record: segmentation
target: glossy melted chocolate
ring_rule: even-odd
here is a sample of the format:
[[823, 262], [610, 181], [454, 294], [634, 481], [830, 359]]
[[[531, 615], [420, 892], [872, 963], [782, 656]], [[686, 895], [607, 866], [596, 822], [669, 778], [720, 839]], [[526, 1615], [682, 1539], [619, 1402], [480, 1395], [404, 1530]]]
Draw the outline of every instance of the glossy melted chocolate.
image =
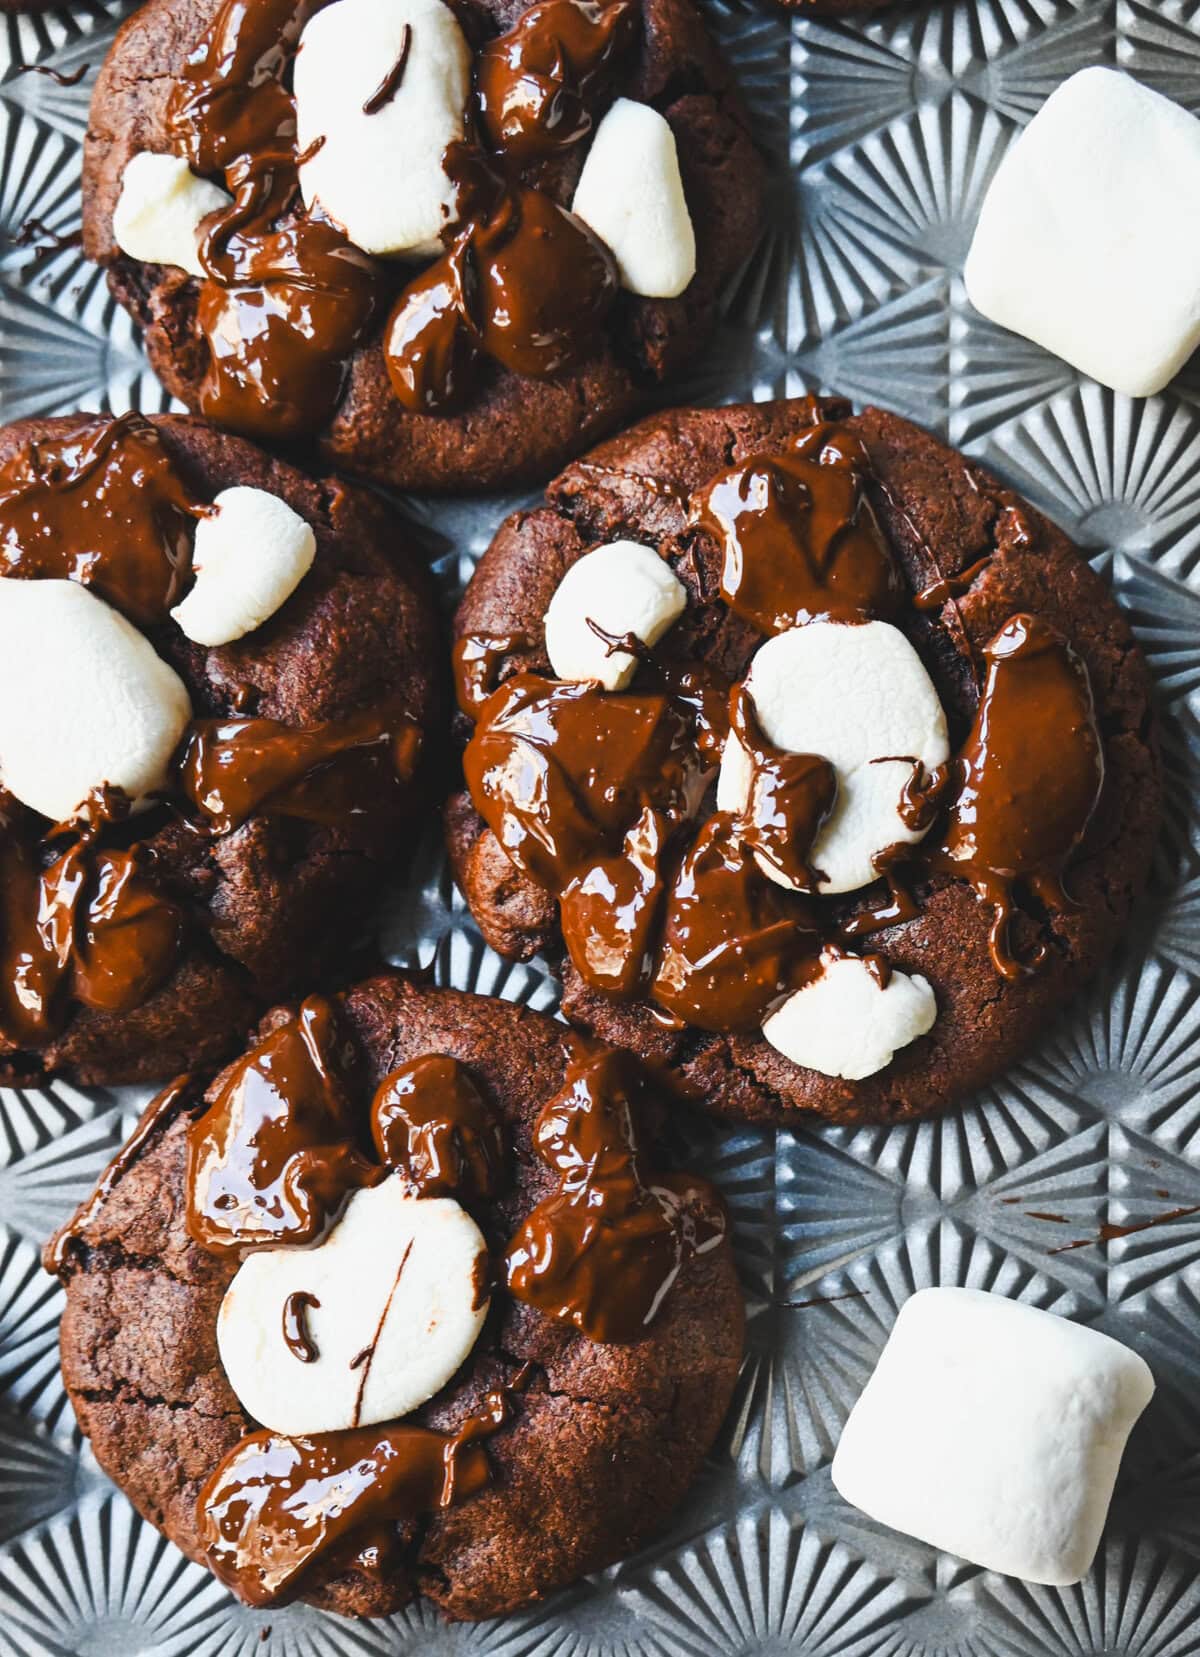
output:
[[718, 475], [692, 497], [690, 522], [713, 536], [723, 548], [720, 594], [730, 609], [770, 635], [819, 617], [852, 622], [869, 617], [888, 619], [896, 614], [906, 596], [902, 576], [864, 488], [871, 467], [861, 440], [844, 426], [824, 421], [790, 439], [782, 452], [756, 455]]
[[149, 1102], [139, 1119], [133, 1132], [106, 1167], [91, 1194], [68, 1221], [48, 1241], [44, 1254], [46, 1269], [55, 1274], [62, 1274], [73, 1241], [80, 1238], [126, 1171], [138, 1160], [164, 1123], [199, 1094], [200, 1084], [187, 1072], [173, 1080]]
[[696, 811], [710, 776], [698, 752], [689, 710], [666, 694], [608, 694], [589, 684], [564, 683], [525, 673], [506, 681], [486, 703], [463, 762], [472, 798], [515, 864], [557, 892], [599, 856], [617, 853], [648, 805], [670, 822], [683, 822]]
[[340, 1073], [339, 1038], [333, 1006], [318, 997], [309, 997], [295, 1015], [258, 1042], [229, 1072], [210, 1107], [188, 1127], [187, 1228], [195, 1243], [216, 1253], [262, 1246], [310, 1243], [318, 1238], [350, 1190], [377, 1182], [384, 1173], [361, 1153], [356, 1142], [356, 1116]]
[[108, 851], [97, 848], [91, 828], [72, 828], [75, 842], [42, 869], [30, 837], [18, 826], [27, 821], [13, 804], [6, 808], [0, 795], [0, 1037], [15, 1047], [36, 1047], [51, 1039], [70, 1000], [107, 1013], [123, 1013], [143, 1003], [171, 973], [183, 940], [183, 916], [177, 907], [157, 891], [143, 871], [141, 850]]
[[723, 1241], [727, 1224], [719, 1198], [709, 1185], [683, 1176], [656, 1176], [649, 1171], [635, 1131], [630, 1093], [635, 1077], [627, 1057], [611, 1050], [571, 1066], [561, 1093], [542, 1110], [535, 1132], [536, 1153], [559, 1176], [559, 1189], [536, 1206], [513, 1237], [505, 1257], [509, 1292], [554, 1318], [569, 1322], [597, 1343], [630, 1343], [643, 1338], [688, 1256], [709, 1252]]
[[174, 148], [199, 175], [223, 175], [234, 204], [208, 221], [200, 256], [208, 277], [202, 282], [196, 318], [210, 355], [200, 392], [200, 411], [224, 426], [274, 440], [314, 431], [332, 414], [342, 391], [348, 358], [364, 336], [376, 312], [380, 283], [379, 268], [327, 219], [301, 210], [295, 152], [295, 108], [284, 79], [305, 22], [315, 7], [310, 0], [225, 0], [196, 46], [168, 102], [168, 119]]
[[669, 896], [652, 992], [654, 1002], [685, 1024], [712, 1031], [749, 1031], [759, 1027], [775, 1003], [801, 983], [821, 947], [813, 912], [768, 881], [755, 862], [736, 817], [719, 811], [707, 820], [684, 857]]
[[448, 410], [473, 387], [475, 365], [481, 352], [518, 374], [547, 378], [578, 364], [594, 349], [619, 288], [616, 264], [609, 250], [582, 221], [543, 192], [513, 182], [483, 193], [483, 201], [446, 253], [405, 289], [395, 304], [385, 331], [385, 355], [394, 395], [408, 408], [433, 412]]
[[[1081, 839], [1103, 784], [1103, 760], [1086, 670], [1064, 641], [1036, 617], [1014, 616], [984, 650], [989, 668], [974, 728], [960, 755], [932, 777], [916, 765], [900, 809], [907, 827], [933, 831], [929, 842], [885, 848], [876, 863], [889, 895], [843, 919], [766, 881], [759, 864], [778, 872], [796, 891], [820, 898], [821, 873], [809, 855], [837, 800], [837, 773], [823, 756], [787, 754], [766, 741], [744, 686], [726, 687], [702, 667], [685, 673], [634, 638], [599, 637], [638, 659], [637, 688], [620, 694], [520, 673], [492, 691], [505, 657], [530, 645], [518, 636], [464, 637], [454, 649], [459, 707], [476, 722], [464, 768], [473, 803], [515, 864], [558, 897], [563, 941], [572, 962], [589, 987], [616, 998], [646, 997], [664, 1023], [727, 1033], [754, 1030], [776, 1003], [818, 971], [820, 954], [920, 915], [908, 876], [934, 873], [967, 880], [996, 911], [990, 945], [996, 971], [1009, 978], [1039, 966], [1045, 949], [1019, 962], [1008, 943], [1014, 888], [1026, 887], [1051, 911], [1066, 904], [1061, 872]], [[821, 616], [852, 623], [874, 616], [897, 616], [906, 589], [866, 494], [870, 458], [857, 436], [841, 424], [819, 423], [790, 440], [782, 455], [759, 455], [721, 474], [692, 497], [691, 523], [717, 536], [723, 547], [722, 601], [767, 634]], [[750, 757], [751, 781], [745, 809], [700, 820], [703, 796], [730, 729]], [[986, 559], [908, 599], [917, 610], [938, 607], [967, 589], [984, 570]], [[1000, 545], [1028, 546], [1033, 532], [1020, 514], [1009, 514]]]
[[487, 1394], [483, 1408], [452, 1435], [412, 1426], [368, 1427], [291, 1439], [263, 1430], [249, 1434], [224, 1458], [202, 1489], [198, 1501], [200, 1532], [209, 1565], [216, 1576], [247, 1604], [264, 1607], [302, 1592], [304, 1575], [321, 1555], [354, 1546], [358, 1533], [382, 1523], [391, 1527], [472, 1496], [489, 1483], [490, 1469], [482, 1440], [508, 1423], [513, 1409], [510, 1391]]
[[209, 510], [187, 490], [153, 426], [132, 412], [112, 421], [90, 419], [68, 433], [26, 445], [0, 469], [0, 577], [77, 580], [141, 627], [160, 623], [180, 599], [190, 571], [193, 521]]
[[507, 33], [488, 43], [478, 55], [475, 71], [479, 122], [483, 135], [494, 150], [502, 151], [521, 162], [540, 159], [577, 143], [591, 133], [595, 108], [610, 82], [614, 64], [632, 43], [638, 17], [633, 0], [611, 0], [602, 6], [590, 0], [538, 0]]
[[1013, 883], [1022, 882], [1051, 913], [1070, 904], [1062, 884], [1063, 871], [1084, 835], [1104, 784], [1104, 759], [1086, 667], [1065, 639], [1035, 615], [1014, 615], [983, 649], [989, 671], [970, 735], [952, 764], [959, 788], [945, 839], [930, 856], [934, 866], [967, 879], [995, 911], [990, 941], [994, 964], [1003, 977], [1014, 978], [1037, 967], [1045, 955], [1044, 943], [1029, 962], [1016, 959], [1009, 944]]
[[382, 1080], [371, 1104], [371, 1134], [380, 1161], [401, 1171], [418, 1196], [453, 1196], [464, 1202], [495, 1196], [507, 1179], [508, 1155], [504, 1131], [464, 1065], [445, 1055], [426, 1055], [399, 1067]]
[[731, 692], [730, 725], [751, 765], [747, 802], [737, 821], [740, 838], [797, 890], [816, 891], [822, 874], [809, 866], [808, 859], [813, 844], [836, 804], [838, 789], [836, 771], [829, 761], [817, 755], [790, 753], [771, 744], [761, 729], [751, 697], [743, 684]]
[[413, 776], [421, 748], [421, 733], [396, 702], [301, 730], [267, 719], [194, 720], [177, 763], [180, 789], [217, 835], [233, 831], [257, 811], [331, 825], [395, 799]]

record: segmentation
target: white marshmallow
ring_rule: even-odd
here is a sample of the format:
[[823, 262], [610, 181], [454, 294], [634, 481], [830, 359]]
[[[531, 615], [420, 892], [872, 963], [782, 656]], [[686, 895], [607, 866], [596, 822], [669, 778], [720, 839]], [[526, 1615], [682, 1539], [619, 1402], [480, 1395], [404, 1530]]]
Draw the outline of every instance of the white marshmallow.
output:
[[[755, 654], [746, 682], [763, 733], [772, 744], [788, 752], [816, 754], [830, 761], [837, 773], [838, 797], [833, 811], [814, 843], [808, 863], [829, 877], [816, 888], [823, 894], [850, 892], [877, 879], [873, 856], [894, 843], [920, 841], [923, 833], [906, 828], [897, 811], [916, 759], [930, 770], [948, 760], [949, 748], [945, 718], [937, 693], [916, 652], [897, 628], [878, 620], [859, 625], [816, 621], [770, 638]], [[730, 735], [724, 750], [716, 800], [721, 810], [738, 811], [745, 807], [750, 779], [749, 758], [736, 736]], [[760, 856], [760, 866], [778, 885], [792, 884]]]
[[623, 287], [637, 294], [653, 297], [676, 297], [688, 287], [696, 272], [695, 235], [682, 184], [674, 135], [667, 121], [650, 106], [619, 98], [601, 121], [587, 155], [571, 208], [610, 248], [616, 260]]
[[310, 525], [280, 499], [266, 490], [237, 485], [216, 495], [213, 504], [217, 512], [197, 522], [193, 552], [194, 584], [182, 602], [170, 612], [186, 636], [205, 647], [218, 646], [240, 638], [259, 627], [284, 604], [312, 566], [317, 543]]
[[[310, 206], [317, 201], [355, 244], [370, 254], [432, 257], [442, 250], [438, 235], [455, 212], [456, 193], [442, 165], [446, 146], [464, 136], [464, 112], [470, 89], [471, 53], [458, 21], [442, 0], [339, 0], [317, 12], [304, 29], [294, 71], [298, 148], [302, 152], [321, 137], [325, 142], [299, 172], [304, 199]], [[378, 89], [404, 49], [406, 30], [411, 30], [406, 64], [397, 93], [373, 115], [362, 108]]]
[[622, 650], [607, 655], [607, 645], [587, 626], [590, 619], [613, 636], [633, 635], [652, 646], [674, 623], [686, 607], [686, 590], [667, 564], [653, 549], [624, 539], [598, 548], [576, 561], [562, 578], [547, 608], [545, 619], [546, 648], [556, 677], [571, 681], [596, 681], [609, 691], [627, 687], [638, 666], [634, 657]]
[[183, 158], [140, 150], [131, 157], [124, 170], [119, 198], [113, 213], [113, 237], [127, 256], [148, 263], [176, 266], [199, 278], [206, 275], [198, 255], [200, 223], [208, 214], [231, 205], [232, 197], [216, 184], [193, 174]]
[[122, 615], [75, 581], [0, 578], [0, 783], [26, 805], [54, 821], [68, 819], [95, 789], [105, 784], [123, 789], [134, 803], [166, 785], [169, 760], [192, 714], [188, 693], [179, 677], [156, 653], [146, 638]]
[[1162, 389], [1200, 344], [1200, 224], [1193, 206], [1200, 194], [1200, 121], [1170, 100], [1117, 71], [1095, 65], [1075, 74], [1056, 89], [1006, 154], [988, 190], [964, 272], [969, 298], [984, 316], [1031, 339], [1106, 385], [1132, 396], [1148, 396]]
[[[261, 1425], [292, 1437], [391, 1420], [413, 1410], [446, 1384], [473, 1348], [487, 1313], [487, 1247], [474, 1221], [452, 1198], [422, 1199], [407, 1195], [402, 1181], [393, 1174], [376, 1187], [353, 1193], [333, 1228], [315, 1246], [268, 1248], [249, 1254], [228, 1288], [218, 1316], [218, 1347], [227, 1378], [242, 1405]], [[306, 1363], [287, 1345], [283, 1320], [290, 1295], [311, 1294], [319, 1304], [304, 1310], [304, 1328], [317, 1355]]]
[[1141, 1357], [1110, 1337], [1035, 1308], [978, 1290], [946, 1287], [922, 1290], [905, 1302], [871, 1379], [847, 1421], [832, 1466], [833, 1483], [844, 1498], [876, 1520], [987, 1569], [1050, 1585], [1071, 1585], [1087, 1573], [1099, 1542], [1128, 1433], [1154, 1394], [1154, 1377]]
[[896, 1052], [929, 1031], [937, 1018], [937, 1002], [926, 978], [893, 970], [884, 989], [859, 958], [824, 958], [822, 975], [784, 1001], [763, 1023], [763, 1035], [771, 1045], [796, 1064], [829, 1076], [858, 1081], [885, 1068]]

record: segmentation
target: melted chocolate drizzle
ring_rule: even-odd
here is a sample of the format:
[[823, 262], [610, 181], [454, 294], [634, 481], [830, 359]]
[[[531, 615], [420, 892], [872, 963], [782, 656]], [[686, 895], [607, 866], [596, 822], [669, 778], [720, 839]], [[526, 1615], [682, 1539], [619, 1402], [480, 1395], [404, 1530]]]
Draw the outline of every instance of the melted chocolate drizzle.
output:
[[633, 0], [611, 0], [602, 6], [590, 0], [541, 0], [525, 11], [512, 29], [488, 43], [478, 55], [475, 74], [480, 129], [492, 148], [522, 162], [542, 159], [582, 140], [592, 131], [594, 107], [605, 91], [617, 59], [632, 44], [638, 14]]
[[724, 1032], [756, 1029], [778, 1001], [805, 981], [822, 947], [811, 911], [767, 880], [755, 862], [735, 816], [717, 812], [704, 824], [684, 857], [669, 897], [652, 993], [655, 1002], [679, 1020], [702, 1029]]
[[[492, 689], [505, 658], [530, 642], [514, 636], [466, 636], [454, 647], [458, 704], [476, 725], [463, 767], [473, 803], [514, 863], [558, 898], [563, 944], [588, 986], [614, 998], [646, 997], [663, 1024], [730, 1033], [756, 1029], [779, 999], [812, 979], [822, 955], [921, 914], [912, 879], [933, 874], [965, 880], [995, 909], [990, 951], [997, 973], [1013, 978], [1042, 964], [1045, 947], [1018, 961], [1008, 940], [1015, 893], [1025, 888], [1050, 912], [1068, 903], [1060, 876], [1087, 828], [1103, 782], [1103, 758], [1086, 669], [1062, 639], [1039, 618], [1017, 615], [984, 648], [989, 667], [973, 731], [958, 756], [931, 776], [915, 763], [899, 808], [906, 827], [934, 833], [925, 845], [896, 844], [875, 859], [889, 892], [834, 925], [829, 912], [766, 881], [757, 863], [779, 872], [796, 891], [820, 899], [821, 871], [811, 867], [810, 852], [837, 799], [837, 775], [823, 756], [782, 753], [765, 739], [743, 685], [730, 689], [705, 668], [681, 672], [635, 638], [593, 629], [610, 648], [635, 655], [639, 678], [621, 694], [521, 673]], [[724, 548], [723, 602], [768, 633], [821, 616], [852, 623], [880, 614], [896, 617], [903, 590], [900, 571], [867, 498], [870, 458], [857, 436], [841, 424], [815, 423], [777, 455], [757, 455], [719, 475], [692, 498], [690, 524], [718, 536]], [[750, 760], [750, 794], [741, 813], [697, 814], [731, 728]], [[919, 609], [943, 603], [982, 574], [986, 558], [910, 600]], [[1033, 532], [1019, 514], [1007, 516], [1000, 544], [1028, 545]], [[867, 957], [870, 970], [883, 974], [887, 962]]]
[[838, 791], [836, 771], [829, 761], [819, 755], [790, 753], [771, 744], [761, 729], [750, 694], [742, 684], [731, 692], [730, 725], [751, 765], [747, 802], [738, 819], [739, 838], [798, 890], [816, 890], [823, 875], [806, 861], [819, 832], [835, 807]]
[[270, 1606], [302, 1589], [304, 1577], [316, 1560], [379, 1523], [397, 1524], [466, 1499], [487, 1485], [491, 1473], [482, 1441], [509, 1423], [514, 1407], [512, 1388], [488, 1393], [481, 1408], [452, 1435], [414, 1426], [367, 1427], [291, 1439], [263, 1430], [249, 1434], [225, 1457], [203, 1487], [197, 1504], [200, 1532], [208, 1562], [216, 1576], [249, 1605]]
[[447, 157], [452, 176], [470, 168], [475, 206], [447, 252], [404, 290], [392, 310], [385, 333], [385, 357], [394, 394], [406, 408], [431, 412], [447, 411], [473, 388], [475, 364], [482, 353], [516, 373], [537, 378], [550, 377], [580, 362], [595, 346], [620, 286], [612, 253], [582, 221], [543, 192], [492, 177], [478, 186], [479, 163], [461, 147], [452, 147]]
[[851, 622], [871, 617], [888, 618], [897, 612], [905, 595], [900, 571], [866, 494], [869, 460], [860, 439], [844, 426], [823, 421], [791, 438], [782, 453], [758, 454], [718, 475], [692, 497], [690, 523], [712, 535], [723, 548], [720, 592], [727, 606], [767, 634], [775, 634], [818, 617]]
[[230, 833], [258, 811], [332, 825], [366, 809], [378, 809], [390, 799], [399, 802], [415, 770], [421, 747], [421, 733], [396, 701], [303, 730], [265, 719], [194, 720], [177, 762], [180, 789], [216, 835]]
[[1009, 938], [1016, 882], [1025, 885], [1051, 914], [1071, 906], [1061, 881], [1066, 865], [1081, 842], [1104, 785], [1104, 759], [1086, 667], [1065, 639], [1041, 618], [1021, 613], [1012, 617], [983, 648], [989, 671], [969, 737], [952, 763], [958, 791], [946, 836], [929, 855], [932, 867], [968, 880], [995, 912], [989, 942], [995, 970], [1010, 980], [1036, 969], [1045, 957], [1046, 944], [1039, 944], [1031, 960], [1015, 956]]
[[463, 761], [473, 799], [515, 863], [551, 889], [560, 891], [596, 858], [616, 853], [648, 805], [670, 822], [686, 821], [698, 807], [711, 774], [698, 753], [689, 710], [667, 694], [608, 694], [589, 684], [564, 683], [522, 673], [505, 682], [486, 703]]
[[321, 1302], [309, 1292], [301, 1290], [292, 1292], [285, 1301], [282, 1314], [282, 1324], [285, 1343], [294, 1356], [302, 1363], [311, 1363], [318, 1360], [319, 1352], [313, 1341], [307, 1325], [307, 1310], [320, 1308]]
[[136, 624], [145, 627], [162, 621], [181, 597], [190, 572], [193, 521], [210, 510], [187, 490], [154, 428], [142, 416], [131, 412], [113, 421], [89, 420], [68, 433], [26, 445], [0, 469], [0, 576], [33, 579], [72, 579], [89, 588]]
[[464, 714], [474, 720], [497, 686], [497, 675], [505, 657], [515, 651], [529, 647], [530, 641], [520, 634], [499, 635], [467, 635], [457, 640], [452, 649], [452, 671], [457, 705]]
[[393, 308], [385, 333], [385, 356], [394, 395], [413, 411], [444, 412], [460, 404], [473, 389], [484, 355], [519, 375], [550, 377], [578, 364], [594, 349], [619, 289], [616, 265], [608, 249], [583, 222], [547, 194], [522, 182], [521, 169], [555, 155], [587, 136], [620, 56], [632, 42], [636, 18], [635, 1], [539, 0], [506, 34], [488, 43], [478, 55], [475, 68], [476, 127], [489, 152], [467, 144], [450, 145], [444, 161], [459, 195], [459, 224], [444, 255], [406, 287]]
[[210, 1107], [188, 1127], [187, 1228], [195, 1243], [213, 1252], [316, 1241], [350, 1190], [377, 1183], [384, 1171], [365, 1158], [357, 1146], [355, 1115], [340, 1072], [338, 1031], [333, 1006], [319, 997], [309, 997], [296, 1014], [262, 1039], [228, 1071]]
[[283, 80], [312, 5], [309, 0], [225, 0], [194, 49], [168, 103], [168, 120], [174, 148], [199, 175], [223, 175], [234, 203], [208, 220], [200, 254], [206, 272], [197, 307], [197, 323], [210, 356], [198, 396], [201, 412], [232, 429], [274, 440], [313, 432], [331, 415], [342, 393], [349, 357], [365, 335], [376, 312], [382, 278], [375, 263], [320, 214], [304, 214], [299, 207], [294, 101]]
[[170, 974], [182, 945], [184, 925], [181, 910], [154, 888], [143, 871], [144, 852], [137, 845], [126, 851], [100, 850], [95, 839], [109, 818], [98, 806], [94, 822], [83, 819], [58, 831], [74, 841], [42, 869], [29, 833], [21, 830], [29, 817], [0, 795], [0, 1037], [15, 1047], [37, 1047], [53, 1037], [70, 1000], [109, 1013], [123, 1013], [143, 1003]]
[[464, 1066], [450, 1056], [426, 1055], [395, 1069], [378, 1086], [371, 1107], [371, 1135], [382, 1163], [400, 1170], [418, 1196], [454, 1196], [464, 1202], [496, 1196], [507, 1178], [508, 1159], [505, 1135], [497, 1119]]
[[635, 1131], [631, 1095], [636, 1079], [626, 1056], [609, 1051], [569, 1067], [562, 1092], [542, 1110], [535, 1132], [534, 1150], [559, 1177], [559, 1189], [534, 1207], [510, 1243], [505, 1260], [510, 1293], [552, 1317], [572, 1324], [595, 1342], [626, 1344], [643, 1338], [686, 1259], [719, 1246], [727, 1226], [720, 1200], [709, 1185], [683, 1176], [657, 1176], [649, 1171]]

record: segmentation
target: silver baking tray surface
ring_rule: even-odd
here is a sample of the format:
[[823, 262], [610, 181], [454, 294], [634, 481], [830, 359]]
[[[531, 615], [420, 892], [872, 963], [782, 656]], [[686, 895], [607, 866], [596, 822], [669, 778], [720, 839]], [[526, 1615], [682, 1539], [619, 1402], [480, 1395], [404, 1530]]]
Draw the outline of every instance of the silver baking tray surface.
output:
[[[698, 1120], [678, 1122], [679, 1147], [719, 1182], [731, 1206], [750, 1316], [744, 1376], [722, 1439], [670, 1532], [645, 1552], [518, 1617], [448, 1628], [425, 1606], [379, 1624], [349, 1623], [302, 1608], [248, 1611], [158, 1536], [99, 1472], [76, 1428], [57, 1373], [59, 1290], [38, 1268], [38, 1245], [88, 1190], [146, 1097], [142, 1091], [0, 1091], [0, 1653], [32, 1657], [337, 1657], [371, 1653], [559, 1657], [804, 1653], [806, 1657], [1176, 1657], [1200, 1652], [1200, 373], [1193, 364], [1167, 394], [1141, 403], [1108, 392], [971, 313], [959, 275], [979, 200], [1005, 148], [1057, 82], [1088, 63], [1112, 63], [1200, 110], [1200, 7], [1195, 0], [904, 0], [864, 21], [793, 20], [766, 0], [709, 0], [705, 9], [738, 71], [774, 168], [770, 233], [735, 292], [721, 339], [671, 400], [721, 402], [831, 389], [893, 408], [939, 431], [1017, 486], [1076, 537], [1114, 585], [1156, 670], [1169, 807], [1152, 883], [1116, 965], [1025, 1063], [946, 1120], [896, 1129], [727, 1133]], [[1130, 1444], [1103, 1549], [1088, 1581], [1068, 1590], [1032, 1587], [976, 1569], [874, 1526], [835, 1495], [828, 1469], [840, 1429], [906, 1296], [931, 1282], [992, 1288], [1105, 1329], [1146, 1355], [1160, 1390]], [[5, 17], [0, 63], [0, 417], [168, 405], [101, 277], [70, 247], [42, 254], [18, 238], [31, 217], [59, 236], [79, 226], [79, 166], [91, 81], [126, 5], [120, 0], [84, 0], [38, 18]], [[439, 981], [553, 1009], [555, 988], [541, 968], [507, 966], [485, 948], [450, 884], [432, 833], [418, 868], [383, 916], [385, 949], [397, 962], [432, 964]], [[405, 503], [429, 534], [448, 606], [513, 499]], [[86, 72], [74, 88], [20, 69], [30, 63]]]

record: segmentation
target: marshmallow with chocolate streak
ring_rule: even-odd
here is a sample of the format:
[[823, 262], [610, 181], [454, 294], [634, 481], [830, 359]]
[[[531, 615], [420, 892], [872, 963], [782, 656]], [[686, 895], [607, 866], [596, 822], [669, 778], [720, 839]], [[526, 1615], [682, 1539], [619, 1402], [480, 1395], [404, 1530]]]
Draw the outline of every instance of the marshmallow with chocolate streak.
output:
[[623, 288], [641, 296], [667, 298], [679, 296], [690, 284], [696, 272], [696, 240], [682, 183], [674, 134], [664, 117], [648, 105], [618, 98], [599, 125], [585, 161], [571, 208], [610, 248], [616, 260]]
[[312, 566], [316, 548], [314, 530], [287, 503], [266, 490], [238, 485], [215, 496], [212, 514], [198, 520], [193, 547], [194, 584], [184, 600], [170, 612], [187, 637], [206, 647], [219, 646], [240, 638], [259, 627], [284, 604]]
[[475, 1223], [453, 1198], [414, 1198], [394, 1174], [375, 1187], [356, 1191], [322, 1241], [312, 1246], [261, 1249], [248, 1255], [226, 1292], [218, 1317], [218, 1346], [225, 1373], [240, 1402], [258, 1423], [290, 1436], [319, 1433], [395, 1419], [418, 1407], [446, 1383], [472, 1351], [489, 1306], [487, 1247]]
[[[898, 629], [880, 620], [857, 625], [818, 620], [770, 638], [755, 654], [746, 682], [762, 732], [771, 744], [789, 753], [809, 753], [828, 760], [835, 767], [838, 793], [833, 809], [814, 842], [808, 861], [823, 877], [816, 889], [823, 895], [854, 891], [877, 878], [874, 857], [896, 842], [919, 842], [924, 832], [907, 827], [898, 813], [904, 790], [918, 763], [931, 771], [950, 757], [946, 721], [936, 690], [913, 647]], [[717, 797], [719, 808], [735, 812], [745, 808], [750, 782], [750, 760], [738, 739], [731, 735], [724, 750]], [[791, 884], [778, 869], [760, 858], [763, 871], [779, 885]]]
[[564, 575], [550, 601], [545, 618], [546, 649], [556, 676], [572, 682], [596, 681], [606, 690], [623, 690], [634, 676], [637, 659], [626, 651], [612, 650], [589, 622], [617, 639], [631, 633], [647, 645], [654, 645], [681, 615], [686, 605], [686, 589], [654, 549], [623, 539], [598, 548], [582, 556]]
[[167, 766], [192, 713], [187, 688], [147, 640], [123, 615], [74, 580], [0, 578], [0, 783], [27, 806], [56, 822], [71, 817], [94, 791], [106, 785], [123, 791], [136, 805], [167, 784]]
[[201, 278], [205, 273], [199, 257], [200, 225], [207, 215], [230, 206], [233, 199], [217, 185], [192, 173], [186, 161], [176, 156], [140, 151], [131, 157], [124, 170], [119, 198], [113, 214], [113, 236], [119, 248], [129, 257], [146, 263], [175, 266]]
[[819, 977], [789, 996], [763, 1023], [763, 1034], [769, 1043], [796, 1064], [829, 1076], [858, 1081], [883, 1069], [899, 1050], [928, 1032], [936, 1021], [938, 1003], [926, 978], [892, 970], [883, 984], [864, 961], [854, 957], [825, 957]]
[[317, 205], [365, 252], [380, 256], [434, 257], [440, 250], [440, 232], [456, 213], [456, 193], [442, 162], [447, 146], [464, 138], [464, 111], [470, 91], [471, 53], [458, 20], [444, 0], [338, 0], [317, 12], [304, 29], [294, 71], [298, 152], [307, 157], [299, 172], [305, 204]]
[[921, 1290], [906, 1301], [870, 1380], [846, 1423], [832, 1466], [833, 1484], [845, 1499], [879, 1522], [983, 1567], [1043, 1584], [1069, 1585], [1086, 1575], [1098, 1547], [1126, 1438], [1154, 1393], [1154, 1380], [1143, 1358], [1106, 1334], [997, 1294], [957, 1286]]

